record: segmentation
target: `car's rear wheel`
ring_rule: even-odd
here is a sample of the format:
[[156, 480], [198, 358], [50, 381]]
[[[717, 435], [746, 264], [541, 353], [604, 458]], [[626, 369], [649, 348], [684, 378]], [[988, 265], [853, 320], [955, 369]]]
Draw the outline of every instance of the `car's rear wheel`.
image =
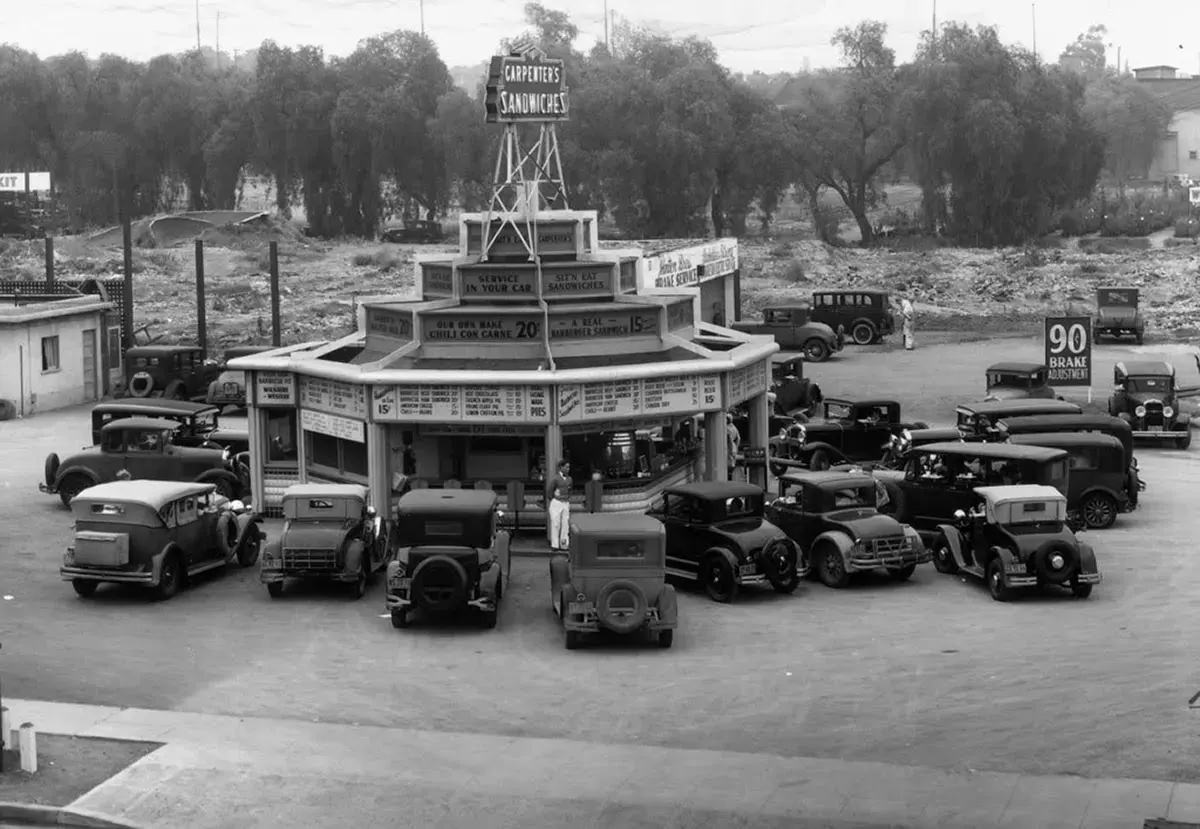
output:
[[47, 486], [52, 486], [54, 482], [60, 467], [60, 459], [56, 453], [52, 453], [48, 455], [44, 464], [44, 479]]
[[723, 554], [712, 552], [705, 556], [701, 563], [700, 572], [700, 580], [709, 598], [716, 602], [725, 603], [732, 602], [736, 594], [738, 586], [733, 568]]
[[999, 556], [995, 556], [988, 563], [985, 577], [989, 593], [994, 601], [1005, 602], [1011, 598], [1011, 591], [1004, 582], [1003, 563]]
[[1180, 434], [1176, 443], [1177, 448], [1181, 450], [1185, 450], [1189, 448], [1192, 440], [1191, 430], [1190, 427], [1184, 429]]
[[821, 340], [816, 338], [811, 338], [805, 342], [802, 349], [805, 359], [811, 362], [822, 362], [826, 360], [830, 353], [829, 346]]
[[915, 563], [900, 568], [887, 571], [888, 575], [895, 581], [907, 581], [914, 574], [916, 567]]
[[175, 380], [168, 385], [165, 390], [163, 395], [164, 399], [179, 400], [185, 400], [187, 397], [187, 390], [185, 384], [179, 380]]
[[1088, 495], [1082, 505], [1082, 509], [1085, 526], [1090, 529], [1106, 529], [1112, 527], [1116, 520], [1119, 509], [1116, 499], [1107, 493], [1096, 492]]
[[1090, 597], [1094, 585], [1089, 583], [1081, 583], [1077, 576], [1072, 578], [1070, 586], [1073, 596], [1078, 599], [1086, 599]]
[[934, 565], [937, 572], [945, 574], [954, 574], [958, 572], [958, 565], [955, 559], [947, 538], [944, 534], [939, 534], [935, 542], [932, 556]]
[[92, 481], [83, 475], [76, 473], [67, 475], [59, 484], [58, 491], [60, 499], [64, 506], [69, 506], [71, 499], [92, 485]]
[[181, 560], [177, 553], [172, 552], [166, 555], [161, 566], [158, 583], [155, 589], [156, 597], [160, 600], [168, 600], [177, 594], [181, 586], [183, 574]]
[[[769, 468], [772, 475], [778, 478], [787, 472], [787, 467], [778, 463], [769, 463]], [[768, 450], [771, 457], [778, 457], [778, 448], [776, 444], [770, 445]]]
[[673, 629], [666, 629], [659, 631], [657, 642], [658, 646], [663, 649], [670, 649], [673, 643]]
[[253, 566], [257, 561], [260, 553], [262, 538], [262, 534], [256, 525], [251, 525], [247, 530], [237, 554], [238, 563], [243, 568]]
[[282, 597], [284, 590], [284, 584], [281, 580], [276, 582], [268, 582], [267, 585], [268, 594], [273, 599]]
[[78, 596], [84, 598], [89, 598], [94, 594], [99, 584], [96, 580], [76, 578], [72, 580], [72, 587]]
[[410, 621], [408, 608], [399, 608], [391, 611], [391, 623], [394, 629], [403, 629], [409, 627]]
[[483, 628], [488, 629], [492, 629], [496, 628], [498, 621], [498, 604], [492, 608], [481, 612], [481, 623]]
[[356, 600], [363, 598], [367, 591], [367, 564], [364, 560], [359, 565], [355, 580], [353, 583], [352, 598]]
[[834, 544], [825, 543], [814, 554], [819, 576], [822, 582], [831, 588], [840, 589], [845, 587], [849, 582], [849, 576], [842, 553]]
[[582, 634], [580, 631], [572, 630], [567, 630], [565, 633], [565, 648], [569, 650], [574, 650], [578, 648], [582, 641]]
[[768, 578], [776, 592], [787, 594], [793, 593], [797, 589], [799, 582], [799, 577], [797, 573], [798, 553], [796, 546], [790, 542], [782, 539], [777, 539], [767, 545], [763, 552], [761, 561]]
[[868, 345], [875, 341], [877, 335], [875, 327], [869, 322], [865, 321], [858, 321], [853, 324], [851, 331], [851, 335], [854, 341], [858, 345]]

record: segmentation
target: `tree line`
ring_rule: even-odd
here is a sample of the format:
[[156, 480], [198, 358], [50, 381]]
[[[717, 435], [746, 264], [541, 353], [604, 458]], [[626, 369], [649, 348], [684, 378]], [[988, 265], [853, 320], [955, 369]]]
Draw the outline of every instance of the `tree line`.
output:
[[[921, 226], [969, 244], [1012, 244], [1045, 232], [1055, 214], [1091, 194], [1103, 171], [1121, 180], [1145, 169], [1172, 114], [1152, 94], [1104, 65], [1103, 27], [1093, 27], [1065, 50], [1075, 68], [1041, 64], [1033, 54], [1000, 42], [995, 29], [951, 23], [926, 34], [912, 62], [898, 65], [882, 24], [869, 20], [836, 32], [843, 65], [782, 80], [736, 75], [720, 64], [712, 44], [696, 38], [675, 39], [620, 23], [607, 46], [599, 44], [586, 53], [577, 48], [578, 30], [566, 14], [532, 3], [525, 7], [529, 29], [502, 45], [528, 39], [564, 62], [571, 96], [571, 119], [557, 128], [570, 205], [598, 209], [631, 238], [742, 234], [754, 218], [766, 231], [783, 198], [793, 191], [819, 214], [821, 193], [832, 190], [852, 213], [866, 245], [875, 237], [869, 212], [881, 202], [882, 183], [904, 176], [921, 186]], [[484, 123], [483, 80], [470, 92], [456, 85], [432, 41], [413, 31], [397, 31], [366, 39], [346, 58], [329, 58], [317, 47], [289, 48], [265, 41], [252, 67], [217, 65], [202, 52], [159, 56], [143, 64], [107, 54], [91, 61], [78, 52], [42, 59], [11, 45], [0, 46], [0, 140], [6, 169], [50, 169], [71, 227], [113, 224], [126, 209], [134, 215], [152, 213], [184, 200], [192, 210], [234, 208], [247, 175], [268, 176], [281, 214], [302, 202], [313, 234], [372, 237], [390, 216], [439, 218], [454, 208], [481, 209], [489, 197], [499, 129]]]

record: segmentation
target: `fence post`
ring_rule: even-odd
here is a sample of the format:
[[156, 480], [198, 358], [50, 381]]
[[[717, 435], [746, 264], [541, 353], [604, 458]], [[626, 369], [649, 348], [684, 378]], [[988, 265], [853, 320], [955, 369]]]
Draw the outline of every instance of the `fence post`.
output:
[[204, 248], [203, 241], [197, 237], [195, 241], [195, 267], [197, 303], [198, 344], [200, 348], [202, 359], [208, 359], [207, 341], [205, 277]]
[[280, 294], [278, 256], [278, 241], [269, 241], [269, 266], [271, 301], [272, 329], [272, 346], [277, 347], [281, 346]]
[[44, 260], [45, 268], [45, 275], [46, 291], [49, 295], [54, 292], [55, 277], [54, 254], [54, 242], [53, 237], [47, 235], [44, 240], [45, 248]]
[[27, 722], [20, 725], [19, 734], [20, 766], [22, 771], [29, 773], [37, 773], [37, 759], [36, 732], [32, 723]]
[[131, 219], [126, 215], [122, 220], [123, 252], [123, 273], [124, 277], [123, 292], [122, 328], [124, 343], [124, 350], [134, 347], [133, 292], [132, 235]]

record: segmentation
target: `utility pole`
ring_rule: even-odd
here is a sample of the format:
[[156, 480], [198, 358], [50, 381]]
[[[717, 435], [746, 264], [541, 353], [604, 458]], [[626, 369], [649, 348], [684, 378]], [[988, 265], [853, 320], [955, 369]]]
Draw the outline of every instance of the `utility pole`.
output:
[[931, 48], [932, 54], [936, 57], [937, 38], [938, 34], [937, 25], [936, 0], [933, 0], [932, 7], [931, 40]]
[[425, 35], [424, 8], [424, 0], [418, 0], [419, 4], [420, 22], [420, 31], [422, 35]]
[[606, 49], [610, 51], [610, 34], [609, 17], [608, 0], [604, 0], [604, 41]]
[[1032, 45], [1035, 62], [1038, 58], [1036, 39], [1036, 3], [1031, 3], [1032, 31]]
[[201, 48], [201, 37], [200, 14], [200, 5], [199, 0], [195, 0], [195, 16], [196, 38], [196, 48], [198, 52]]
[[216, 63], [216, 69], [220, 71], [221, 58], [219, 34], [220, 28], [220, 10], [218, 9], [216, 13], [216, 26], [215, 41]]

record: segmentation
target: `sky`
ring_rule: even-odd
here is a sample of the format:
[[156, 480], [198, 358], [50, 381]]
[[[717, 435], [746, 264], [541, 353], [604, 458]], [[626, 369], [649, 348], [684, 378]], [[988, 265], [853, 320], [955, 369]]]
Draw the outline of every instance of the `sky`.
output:
[[[838, 28], [871, 18], [888, 24], [888, 42], [901, 62], [911, 59], [921, 32], [930, 28], [935, 9], [938, 20], [997, 26], [1002, 42], [1035, 48], [1044, 60], [1054, 61], [1063, 48], [1094, 23], [1108, 27], [1109, 61], [1134, 67], [1164, 64], [1179, 67], [1181, 74], [1200, 75], [1200, 11], [1192, 0], [1158, 0], [1151, 6], [1129, 0], [990, 0], [752, 0], [542, 0], [544, 6], [566, 12], [581, 31], [577, 45], [585, 49], [604, 38], [605, 7], [611, 15], [673, 37], [698, 36], [712, 41], [724, 65], [736, 72], [790, 72], [838, 64], [838, 53], [829, 41]], [[200, 44], [230, 54], [255, 48], [266, 38], [286, 46], [318, 45], [329, 55], [347, 55], [362, 38], [395, 29], [425, 29], [449, 67], [476, 65], [497, 51], [499, 41], [524, 30], [523, 0], [242, 0], [121, 0], [11, 0], [0, 39], [45, 57], [77, 49], [93, 56], [108, 52], [139, 60], [196, 47], [198, 19]]]

